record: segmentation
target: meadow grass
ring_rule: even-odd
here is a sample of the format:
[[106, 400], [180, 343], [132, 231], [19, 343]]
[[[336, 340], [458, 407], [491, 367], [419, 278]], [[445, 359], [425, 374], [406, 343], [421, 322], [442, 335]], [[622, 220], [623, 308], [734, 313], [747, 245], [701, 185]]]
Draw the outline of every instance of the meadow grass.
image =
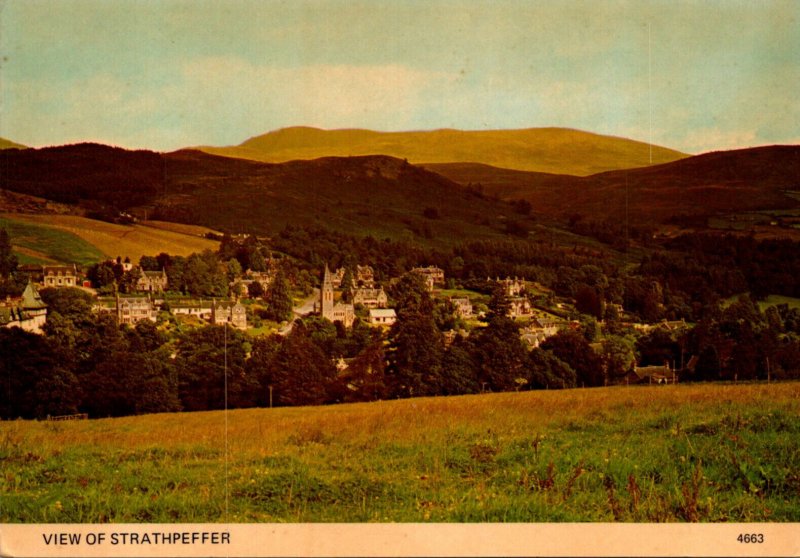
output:
[[83, 265], [87, 265], [102, 259], [103, 255], [95, 246], [71, 232], [53, 228], [44, 224], [38, 224], [12, 218], [0, 216], [0, 228], [5, 228], [11, 238], [15, 251], [22, 263], [43, 263], [52, 262], [75, 263]]
[[13, 421], [0, 423], [0, 522], [467, 522], [606, 521], [651, 522], [800, 521], [800, 447], [800, 383], [689, 385], [602, 388], [431, 398], [320, 407], [236, 410], [228, 413], [218, 412], [174, 414], [68, 422]]
[[[51, 249], [40, 248], [41, 240], [29, 247], [43, 252], [59, 261], [72, 262], [87, 265], [101, 261], [106, 257], [129, 256], [133, 262], [138, 262], [142, 255], [154, 256], [161, 252], [185, 256], [208, 249], [217, 250], [218, 242], [193, 234], [206, 229], [201, 227], [181, 226], [174, 226], [155, 221], [153, 226], [146, 224], [122, 225], [71, 215], [49, 215], [7, 214], [0, 222], [9, 221], [13, 226], [22, 227], [37, 232], [37, 238], [71, 238], [83, 245], [85, 253], [77, 253], [62, 241]], [[28, 247], [19, 237], [24, 236], [15, 234], [13, 230], [9, 230], [13, 243]]]

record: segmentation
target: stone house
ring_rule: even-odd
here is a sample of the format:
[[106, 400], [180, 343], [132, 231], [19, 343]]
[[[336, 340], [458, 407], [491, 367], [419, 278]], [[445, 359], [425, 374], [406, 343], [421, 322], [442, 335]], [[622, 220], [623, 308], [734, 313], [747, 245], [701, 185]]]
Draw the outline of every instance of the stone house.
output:
[[214, 325], [222, 325], [227, 323], [238, 329], [247, 329], [246, 309], [241, 303], [232, 301], [213, 301], [211, 308], [211, 323]]
[[452, 297], [448, 300], [454, 305], [456, 313], [460, 318], [466, 319], [471, 318], [474, 314], [473, 306], [468, 297]]
[[376, 325], [391, 326], [396, 322], [397, 318], [395, 310], [390, 308], [375, 308], [369, 310], [369, 324]]
[[132, 325], [144, 320], [155, 322], [157, 314], [157, 309], [152, 300], [148, 297], [123, 297], [117, 296], [116, 301], [117, 322], [120, 324], [130, 324]]
[[164, 292], [167, 289], [168, 283], [166, 272], [162, 269], [161, 271], [147, 271], [141, 270], [140, 276], [135, 285], [135, 290], [139, 292], [158, 293]]
[[169, 308], [170, 313], [176, 316], [193, 316], [203, 320], [211, 320], [212, 308], [212, 302], [207, 300], [206, 301], [202, 300], [187, 300], [189, 301], [171, 302], [170, 301]]
[[523, 328], [520, 332], [521, 339], [531, 348], [536, 348], [545, 340], [549, 337], [558, 333], [561, 327], [560, 323], [552, 319], [540, 317], [535, 317], [527, 327]]
[[525, 289], [525, 281], [516, 277], [512, 279], [508, 277], [502, 280], [497, 277], [494, 282], [503, 287], [506, 296], [511, 297], [516, 297], [521, 296]]
[[[359, 288], [374, 288], [375, 281], [374, 278], [374, 271], [372, 267], [368, 265], [362, 266], [357, 264], [353, 274], [353, 285], [350, 287]], [[334, 288], [345, 288], [342, 284], [346, 270], [344, 267], [340, 267], [336, 271], [331, 273], [331, 278]]]
[[355, 288], [353, 295], [353, 304], [360, 304], [367, 308], [385, 308], [388, 304], [388, 297], [382, 287], [380, 288]]
[[531, 317], [533, 314], [533, 308], [527, 297], [510, 297], [508, 300], [509, 305], [508, 316], [511, 318], [522, 318]]
[[368, 265], [364, 266], [356, 265], [355, 282], [355, 286], [359, 288], [374, 288], [375, 281], [374, 278], [374, 271], [372, 267]]
[[8, 298], [5, 303], [0, 304], [0, 327], [19, 327], [24, 330], [33, 333], [42, 334], [42, 327], [46, 324], [47, 306], [42, 299], [33, 283], [29, 281], [20, 298], [16, 299], [12, 299]]
[[426, 280], [429, 290], [433, 290], [434, 286], [444, 286], [445, 282], [445, 278], [444, 271], [440, 268], [433, 266], [428, 266], [426, 267], [421, 267], [413, 268], [411, 271], [420, 275]]
[[42, 267], [43, 285], [46, 287], [76, 287], [78, 284], [78, 274], [75, 264], [70, 265], [46, 265]]

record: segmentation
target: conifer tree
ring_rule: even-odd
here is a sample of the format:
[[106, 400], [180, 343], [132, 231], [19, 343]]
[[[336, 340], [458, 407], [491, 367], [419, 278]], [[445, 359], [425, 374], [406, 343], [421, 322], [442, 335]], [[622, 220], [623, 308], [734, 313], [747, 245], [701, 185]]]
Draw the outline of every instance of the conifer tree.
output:
[[291, 319], [293, 306], [292, 300], [290, 295], [288, 283], [282, 270], [279, 270], [269, 286], [268, 291], [268, 295], [269, 305], [267, 309], [267, 317], [278, 322]]

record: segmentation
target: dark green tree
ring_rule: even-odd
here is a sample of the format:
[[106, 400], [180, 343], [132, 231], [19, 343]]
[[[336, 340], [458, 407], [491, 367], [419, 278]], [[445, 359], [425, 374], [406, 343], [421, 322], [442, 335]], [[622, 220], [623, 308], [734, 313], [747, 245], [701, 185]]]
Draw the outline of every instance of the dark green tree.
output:
[[495, 285], [492, 290], [491, 298], [488, 305], [489, 309], [489, 313], [487, 317], [490, 321], [494, 317], [507, 317], [510, 311], [511, 305], [504, 286], [500, 285]]
[[228, 295], [228, 281], [222, 265], [220, 266], [215, 253], [207, 250], [200, 254], [192, 254], [186, 261], [186, 265], [182, 277], [188, 292], [194, 296], [217, 297], [224, 297]]
[[440, 378], [439, 392], [443, 395], [454, 395], [478, 393], [480, 389], [476, 365], [468, 343], [458, 337], [444, 353]]
[[388, 394], [385, 372], [386, 359], [383, 342], [379, 341], [367, 347], [351, 361], [347, 369], [332, 382], [329, 392], [329, 399], [334, 402], [350, 402], [373, 401], [384, 399]]
[[148, 271], [160, 271], [161, 268], [158, 261], [156, 257], [146, 255], [142, 255], [139, 261], [139, 265], [143, 270]]
[[319, 405], [327, 400], [329, 386], [336, 376], [336, 370], [331, 360], [327, 358], [321, 349], [314, 344], [302, 322], [298, 322], [283, 342], [273, 360], [268, 380], [269, 384], [273, 386], [274, 401], [275, 405]]
[[576, 373], [568, 364], [558, 358], [551, 352], [538, 348], [534, 348], [529, 354], [527, 365], [529, 373], [529, 388], [534, 389], [564, 389], [576, 387]]
[[346, 266], [341, 285], [342, 297], [342, 301], [346, 303], [351, 303], [353, 299], [354, 293], [354, 285], [355, 281], [353, 272], [351, 266]]
[[17, 255], [14, 255], [9, 234], [5, 228], [0, 228], [0, 278], [7, 278], [16, 271], [18, 263]]
[[555, 356], [570, 366], [576, 373], [576, 385], [589, 387], [602, 386], [605, 380], [601, 358], [592, 348], [584, 336], [579, 332], [568, 330], [563, 330], [555, 335], [548, 338], [542, 343], [541, 348], [550, 351]]
[[267, 310], [267, 317], [273, 321], [280, 322], [291, 319], [293, 314], [293, 303], [291, 297], [288, 283], [282, 270], [279, 270], [271, 282], [267, 292], [268, 305]]
[[227, 369], [228, 407], [251, 407], [255, 402], [258, 384], [253, 376], [246, 373], [245, 362], [245, 355], [251, 348], [242, 332], [226, 326], [211, 326], [188, 332], [178, 342], [175, 363], [178, 374], [180, 399], [185, 410], [203, 410], [222, 409], [225, 401], [226, 373]]
[[60, 415], [77, 413], [81, 397], [81, 391], [77, 380], [67, 361], [61, 358], [58, 350], [48, 338], [27, 332], [19, 328], [0, 328], [0, 354], [4, 355], [0, 361], [0, 417], [5, 419], [24, 418], [43, 418], [48, 415]]
[[482, 391], [511, 391], [517, 389], [520, 385], [519, 380], [527, 380], [527, 373], [525, 367], [527, 356], [527, 351], [519, 336], [519, 326], [510, 318], [492, 313], [488, 326], [475, 335], [475, 339], [473, 347], [473, 358], [476, 363], [478, 379]]
[[392, 327], [389, 334], [389, 350], [387, 355], [389, 364], [388, 374], [392, 393], [395, 397], [406, 397], [440, 394], [440, 379], [443, 355], [443, 340], [441, 332], [437, 329], [431, 315], [420, 312], [411, 312], [405, 310]]
[[433, 302], [424, 280], [418, 273], [406, 273], [395, 283], [389, 287], [388, 294], [394, 302], [394, 306], [399, 317], [405, 313], [412, 314], [418, 313], [430, 315], [433, 309]]

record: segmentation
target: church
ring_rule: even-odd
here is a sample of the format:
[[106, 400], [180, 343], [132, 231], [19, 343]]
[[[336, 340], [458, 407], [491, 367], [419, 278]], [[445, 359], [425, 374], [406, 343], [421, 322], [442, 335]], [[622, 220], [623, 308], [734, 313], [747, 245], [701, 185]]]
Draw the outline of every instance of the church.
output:
[[347, 328], [351, 327], [355, 319], [354, 305], [334, 301], [334, 279], [327, 265], [325, 267], [320, 295], [319, 307], [322, 317], [332, 322], [339, 321]]

